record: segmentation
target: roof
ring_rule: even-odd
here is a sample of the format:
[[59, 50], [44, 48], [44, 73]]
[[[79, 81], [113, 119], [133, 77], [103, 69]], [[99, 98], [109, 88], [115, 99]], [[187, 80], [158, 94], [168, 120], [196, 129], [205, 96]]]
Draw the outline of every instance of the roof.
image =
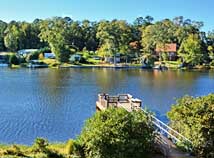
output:
[[177, 45], [174, 43], [170, 43], [172, 44], [166, 44], [163, 46], [156, 46], [156, 50], [154, 51], [159, 52], [176, 52], [177, 50]]

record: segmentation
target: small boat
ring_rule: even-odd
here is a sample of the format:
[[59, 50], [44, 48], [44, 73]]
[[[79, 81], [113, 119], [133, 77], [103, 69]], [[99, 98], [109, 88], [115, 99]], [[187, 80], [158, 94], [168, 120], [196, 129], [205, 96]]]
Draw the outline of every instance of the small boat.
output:
[[160, 65], [156, 65], [152, 68], [156, 70], [162, 70], [160, 71], [164, 70], [168, 70], [168, 67], [167, 67], [163, 65], [159, 64]]
[[37, 60], [31, 60], [29, 64], [26, 66], [29, 68], [46, 68], [49, 66], [47, 64], [41, 61]]

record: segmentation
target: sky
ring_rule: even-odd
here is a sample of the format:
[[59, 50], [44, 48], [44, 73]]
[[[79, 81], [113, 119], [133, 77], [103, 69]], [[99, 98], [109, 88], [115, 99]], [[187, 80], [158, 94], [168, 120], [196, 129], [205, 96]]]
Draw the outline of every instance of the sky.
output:
[[214, 4], [214, 0], [0, 0], [0, 19], [4, 21], [8, 22], [12, 20], [33, 22], [32, 21], [37, 18], [43, 18], [41, 19], [50, 18], [56, 16], [61, 16], [63, 17], [68, 16], [75, 20], [82, 20], [87, 19], [93, 21], [98, 21], [104, 19], [110, 20], [115, 19], [121, 19], [126, 20], [131, 23], [138, 17], [142, 16], [144, 17], [147, 15], [154, 17], [155, 21], [161, 20], [167, 18], [172, 19], [177, 16], [183, 16], [192, 20], [203, 21], [204, 25], [203, 30], [208, 31], [214, 30], [214, 15], [213, 10]]

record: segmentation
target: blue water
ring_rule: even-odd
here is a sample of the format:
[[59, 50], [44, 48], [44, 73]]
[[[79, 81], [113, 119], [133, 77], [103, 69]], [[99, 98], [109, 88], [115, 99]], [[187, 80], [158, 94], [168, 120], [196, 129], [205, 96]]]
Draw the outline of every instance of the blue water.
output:
[[53, 142], [61, 141], [65, 141], [70, 138], [75, 138], [80, 132], [85, 120], [94, 114], [95, 110], [95, 103], [97, 99], [97, 94], [103, 92], [113, 95], [120, 93], [130, 93], [135, 97], [143, 100], [143, 106], [148, 108], [155, 113], [162, 120], [166, 122], [166, 113], [170, 108], [171, 104], [175, 103], [175, 99], [187, 94], [195, 96], [206, 95], [214, 91], [214, 71], [156, 71], [136, 69], [125, 70], [103, 69], [37, 69], [33, 70], [29, 69], [14, 69], [0, 68], [0, 143], [7, 143], [32, 144], [36, 137], [43, 137]]

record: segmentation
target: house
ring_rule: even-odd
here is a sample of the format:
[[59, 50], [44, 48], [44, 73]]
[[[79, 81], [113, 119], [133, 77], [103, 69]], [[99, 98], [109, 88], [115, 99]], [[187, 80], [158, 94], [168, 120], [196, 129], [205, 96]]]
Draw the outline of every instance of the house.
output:
[[22, 49], [24, 50], [19, 50], [17, 53], [18, 55], [26, 57], [28, 54], [38, 51], [38, 49]]
[[117, 63], [120, 63], [121, 60], [120, 53], [116, 53], [116, 55], [111, 57], [105, 57], [105, 62], [110, 63], [115, 63], [113, 62]]
[[44, 58], [51, 59], [55, 59], [55, 54], [51, 52], [45, 52], [44, 54]]
[[157, 56], [160, 57], [161, 57], [162, 53], [167, 53], [167, 54], [169, 58], [169, 60], [176, 60], [177, 56], [177, 45], [175, 43], [171, 43], [169, 44], [165, 44], [161, 46], [159, 45], [157, 45], [155, 51]]

